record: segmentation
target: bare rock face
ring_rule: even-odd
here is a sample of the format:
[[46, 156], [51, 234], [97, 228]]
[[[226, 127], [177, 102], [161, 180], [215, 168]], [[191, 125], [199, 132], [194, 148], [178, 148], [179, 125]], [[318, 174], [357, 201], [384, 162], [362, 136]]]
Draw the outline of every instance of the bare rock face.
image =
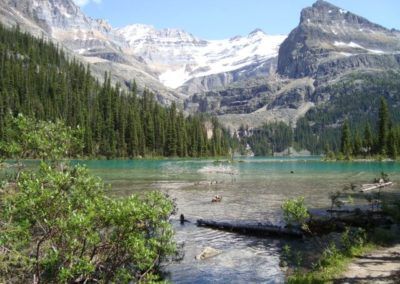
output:
[[[282, 120], [293, 123], [315, 106], [324, 104], [328, 110], [341, 101], [335, 98], [340, 94], [372, 96], [372, 90], [389, 98], [396, 98], [397, 90], [389, 87], [397, 84], [375, 82], [364, 78], [382, 78], [381, 82], [392, 82], [400, 72], [400, 32], [382, 27], [352, 13], [321, 0], [301, 12], [300, 23], [288, 36], [270, 36], [260, 30], [256, 30], [245, 36], [216, 41], [200, 39], [180, 29], [166, 29], [158, 30], [150, 26], [137, 24], [120, 29], [113, 29], [106, 21], [92, 19], [84, 14], [72, 0], [0, 0], [0, 21], [7, 26], [20, 25], [21, 29], [59, 43], [71, 56], [90, 64], [92, 72], [101, 81], [105, 72], [111, 72], [113, 81], [129, 88], [134, 78], [140, 90], [146, 87], [155, 93], [158, 100], [166, 105], [173, 101], [183, 105], [188, 113], [205, 112], [218, 115], [225, 125], [237, 129], [240, 125], [259, 126], [268, 121]], [[353, 79], [362, 76], [364, 84], [355, 84]], [[364, 105], [358, 96], [353, 105]]]
[[273, 57], [268, 59], [258, 61], [250, 64], [238, 69], [232, 71], [219, 73], [206, 76], [196, 77], [193, 78], [184, 83], [184, 84], [176, 90], [179, 92], [189, 94], [193, 94], [207, 92], [218, 91], [229, 88], [231, 84], [235, 83], [240, 84], [240, 82], [245, 82], [252, 79], [262, 77], [266, 77], [270, 75], [275, 72], [277, 65], [277, 57]]
[[166, 29], [158, 30], [151, 26], [134, 24], [117, 30], [117, 34], [124, 38], [129, 46], [125, 52], [139, 56], [155, 73], [159, 74], [159, 80], [165, 85], [187, 94], [224, 88], [231, 83], [247, 78], [254, 78], [256, 74], [266, 76], [272, 67], [275, 68], [279, 46], [286, 36], [282, 35], [268, 35], [258, 29], [245, 36], [239, 36], [228, 39], [218, 40], [208, 40], [200, 39], [180, 29]]
[[[316, 107], [331, 113], [327, 114], [333, 121], [331, 126], [336, 127], [348, 112], [338, 110], [342, 108], [341, 101], [350, 101], [347, 106], [352, 109], [352, 114], [361, 117], [365, 103], [361, 94], [366, 98], [382, 95], [390, 101], [399, 96], [389, 78], [397, 78], [400, 71], [400, 32], [396, 30], [390, 30], [326, 2], [320, 0], [310, 7], [306, 8], [301, 12], [300, 23], [280, 46], [277, 67], [277, 76], [260, 80], [257, 84], [250, 86], [245, 84], [237, 85], [231, 85], [224, 90], [211, 91], [195, 95], [185, 104], [189, 108], [196, 108], [200, 111], [211, 112], [219, 116], [220, 120], [228, 127], [235, 129], [240, 125], [246, 125], [250, 127], [257, 127], [270, 120], [281, 120], [294, 123], [297, 119]], [[364, 84], [355, 84], [362, 80]], [[378, 79], [365, 81], [374, 77]]]
[[293, 78], [320, 75], [329, 75], [336, 72], [336, 65], [338, 69], [355, 68], [380, 68], [385, 65], [387, 61], [391, 61], [390, 66], [399, 67], [397, 60], [386, 56], [379, 57], [378, 55], [391, 55], [400, 53], [400, 31], [390, 30], [371, 22], [364, 18], [351, 13], [322, 0], [318, 0], [312, 7], [306, 8], [301, 12], [300, 24], [293, 30], [282, 44], [279, 51], [278, 68], [278, 73]]
[[111, 72], [114, 82], [119, 82], [123, 86], [135, 79], [139, 88], [147, 88], [156, 93], [162, 102], [175, 101], [181, 102], [188, 95], [200, 92], [221, 89], [236, 81], [268, 75], [271, 69], [276, 69], [276, 59], [281, 42], [285, 39], [285, 35], [268, 35], [258, 29], [245, 36], [239, 36], [222, 40], [206, 40], [200, 39], [181, 29], [164, 29], [158, 30], [151, 26], [139, 24], [132, 25], [118, 29], [113, 29], [106, 21], [99, 19], [93, 19], [85, 15], [77, 5], [71, 0], [0, 0], [0, 21], [9, 26], [19, 25], [22, 29], [40, 37], [44, 36], [61, 44], [78, 56], [90, 63], [95, 75], [103, 76], [104, 72]]

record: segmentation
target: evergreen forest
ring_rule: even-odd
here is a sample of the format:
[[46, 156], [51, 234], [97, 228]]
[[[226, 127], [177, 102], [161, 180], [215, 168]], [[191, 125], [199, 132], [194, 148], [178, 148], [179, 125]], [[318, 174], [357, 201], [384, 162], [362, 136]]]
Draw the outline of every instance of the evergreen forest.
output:
[[310, 113], [298, 120], [295, 128], [282, 122], [272, 122], [264, 124], [262, 127], [250, 130], [243, 126], [239, 129], [238, 134], [241, 138], [240, 151], [244, 154], [246, 145], [249, 145], [256, 156], [263, 156], [272, 155], [277, 152], [283, 152], [291, 147], [297, 150], [307, 149], [313, 154], [324, 154], [329, 158], [349, 159], [353, 157], [365, 158], [368, 157], [376, 157], [397, 159], [400, 153], [400, 125], [397, 121], [397, 114], [393, 115], [385, 98], [381, 96], [376, 106], [370, 106], [372, 110], [372, 118], [360, 120], [354, 119], [354, 116], [347, 116], [343, 119], [338, 117], [342, 122], [334, 127], [328, 127], [319, 122], [318, 123], [322, 128], [316, 128], [317, 123], [310, 119]]
[[146, 156], [193, 157], [218, 156], [227, 154], [230, 147], [230, 136], [214, 118], [197, 115], [186, 117], [173, 102], [169, 107], [159, 105], [152, 93], [147, 90], [139, 93], [133, 79], [129, 91], [125, 91], [120, 85], [113, 86], [109, 74], [104, 74], [104, 81], [100, 82], [93, 77], [89, 69], [58, 46], [43, 39], [38, 39], [26, 33], [22, 33], [18, 27], [10, 30], [0, 25], [0, 141], [7, 144], [7, 132], [11, 126], [10, 121], [19, 114], [45, 121], [63, 120], [68, 126], [82, 129], [84, 146], [80, 156], [91, 157], [133, 157]]

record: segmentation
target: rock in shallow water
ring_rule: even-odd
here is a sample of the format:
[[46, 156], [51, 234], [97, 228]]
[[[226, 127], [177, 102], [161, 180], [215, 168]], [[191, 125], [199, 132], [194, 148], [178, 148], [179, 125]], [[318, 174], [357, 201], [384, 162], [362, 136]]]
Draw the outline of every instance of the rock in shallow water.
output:
[[205, 247], [201, 253], [195, 257], [198, 260], [202, 260], [210, 258], [220, 254], [222, 252], [219, 250], [215, 249], [211, 247]]

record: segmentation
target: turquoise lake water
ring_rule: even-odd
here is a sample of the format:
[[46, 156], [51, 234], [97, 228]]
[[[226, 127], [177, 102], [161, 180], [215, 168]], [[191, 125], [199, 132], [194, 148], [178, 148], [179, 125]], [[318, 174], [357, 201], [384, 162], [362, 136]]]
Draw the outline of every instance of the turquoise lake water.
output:
[[[124, 196], [134, 193], [141, 194], [150, 190], [161, 190], [175, 199], [178, 209], [177, 215], [173, 216], [172, 221], [176, 231], [176, 241], [183, 246], [184, 258], [180, 263], [169, 263], [165, 268], [168, 279], [175, 283], [240, 283], [247, 282], [280, 283], [284, 282], [284, 275], [279, 266], [281, 244], [279, 240], [243, 236], [196, 227], [194, 223], [199, 218], [222, 220], [247, 220], [270, 221], [276, 224], [282, 224], [281, 205], [284, 200], [291, 197], [304, 196], [307, 205], [313, 208], [324, 208], [330, 203], [329, 192], [339, 190], [349, 183], [369, 183], [382, 172], [388, 173], [395, 184], [387, 192], [400, 192], [400, 163], [388, 162], [322, 162], [319, 157], [298, 158], [245, 158], [240, 162], [230, 163], [215, 163], [213, 159], [185, 160], [147, 160], [83, 161], [93, 173], [103, 178], [107, 184], [111, 184], [110, 195], [117, 196]], [[221, 250], [221, 255], [200, 262], [194, 257], [207, 246]], [[181, 226], [178, 221], [179, 214], [184, 214], [192, 223]], [[217, 194], [222, 196], [222, 203], [211, 203], [212, 197]]]

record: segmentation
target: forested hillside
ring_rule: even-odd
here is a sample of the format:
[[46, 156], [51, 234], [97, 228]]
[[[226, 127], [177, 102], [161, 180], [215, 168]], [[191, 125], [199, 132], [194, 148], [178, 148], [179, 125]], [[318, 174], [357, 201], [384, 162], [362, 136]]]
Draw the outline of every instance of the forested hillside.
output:
[[133, 78], [131, 92], [125, 92], [118, 86], [111, 86], [109, 74], [105, 74], [104, 82], [98, 82], [90, 73], [89, 69], [74, 59], [70, 59], [60, 47], [46, 41], [21, 32], [18, 28], [9, 30], [0, 25], [0, 141], [7, 141], [6, 131], [9, 126], [7, 116], [15, 116], [20, 113], [42, 120], [51, 120], [62, 119], [68, 126], [84, 128], [84, 149], [82, 154], [86, 156], [122, 157], [149, 156], [188, 156], [195, 157], [226, 154], [229, 149], [229, 135], [220, 126], [216, 119], [211, 119], [213, 138], [207, 137], [206, 121], [211, 121], [204, 116], [193, 116], [185, 117], [173, 103], [170, 107], [162, 107], [156, 102], [152, 93], [146, 91], [142, 94], [137, 94], [136, 85]]
[[[242, 140], [240, 151], [244, 152], [247, 144], [251, 147], [256, 156], [272, 155], [276, 152], [281, 152], [292, 147], [298, 150], [306, 149], [315, 154], [325, 154], [329, 158], [350, 159], [354, 157], [388, 157], [396, 160], [400, 153], [400, 135], [399, 112], [396, 112], [396, 101], [390, 100], [390, 106], [384, 96], [373, 96], [369, 96], [369, 104], [365, 103], [365, 107], [360, 107], [360, 103], [354, 98], [342, 96], [338, 99], [341, 103], [334, 104], [327, 107], [318, 107], [308, 112], [305, 117], [298, 120], [295, 128], [282, 122], [275, 122], [264, 124], [261, 128], [250, 130], [242, 126], [238, 133]], [[341, 108], [344, 113], [339, 113]]]
[[326, 145], [329, 145], [330, 149], [334, 151], [339, 151], [341, 144], [341, 127], [346, 119], [348, 120], [350, 129], [352, 133], [362, 135], [365, 129], [369, 124], [373, 133], [378, 133], [378, 116], [381, 98], [385, 98], [388, 104], [388, 112], [390, 119], [392, 125], [397, 125], [400, 121], [400, 73], [397, 69], [388, 71], [376, 72], [371, 73], [365, 72], [356, 72], [343, 78], [335, 84], [324, 87], [314, 94], [313, 101], [323, 100], [322, 96], [329, 96], [329, 102], [318, 105], [316, 108], [310, 110], [297, 124], [297, 132], [311, 133], [312, 135], [305, 135], [303, 141], [299, 141], [301, 147], [307, 148], [314, 152], [324, 152]]

